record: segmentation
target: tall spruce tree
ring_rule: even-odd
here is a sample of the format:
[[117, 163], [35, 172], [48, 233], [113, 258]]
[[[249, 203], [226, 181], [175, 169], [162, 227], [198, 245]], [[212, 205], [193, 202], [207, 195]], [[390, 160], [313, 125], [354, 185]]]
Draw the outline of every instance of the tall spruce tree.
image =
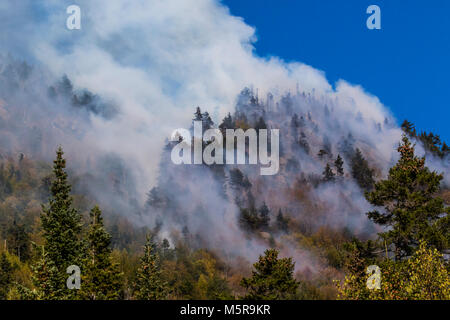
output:
[[363, 190], [370, 191], [373, 187], [374, 182], [373, 175], [373, 170], [369, 168], [368, 162], [363, 156], [360, 150], [357, 148], [351, 160], [351, 170], [352, 176]]
[[67, 288], [66, 281], [69, 276], [66, 272], [67, 268], [72, 265], [82, 266], [82, 260], [83, 244], [80, 238], [82, 227], [80, 214], [72, 206], [73, 199], [70, 194], [71, 189], [66, 171], [66, 162], [63, 156], [63, 151], [60, 146], [56, 152], [57, 156], [54, 164], [53, 171], [54, 179], [51, 186], [51, 197], [48, 205], [42, 207], [41, 221], [42, 225], [44, 242], [41, 258], [34, 265], [34, 275], [33, 279], [37, 290], [38, 297], [42, 299], [75, 299], [78, 295], [77, 290]]
[[390, 169], [387, 180], [383, 180], [375, 184], [375, 189], [365, 196], [372, 205], [385, 207], [382, 212], [377, 210], [366, 213], [370, 219], [381, 225], [391, 227], [388, 231], [380, 234], [381, 237], [394, 246], [396, 260], [411, 255], [421, 240], [425, 240], [431, 245], [441, 250], [449, 247], [449, 238], [450, 220], [449, 215], [450, 207], [445, 207], [442, 199], [436, 196], [443, 176], [429, 170], [425, 165], [425, 158], [419, 158], [414, 153], [414, 147], [405, 134], [398, 148], [400, 158], [395, 166]]
[[417, 134], [416, 131], [414, 124], [405, 119], [402, 124], [401, 127], [401, 129], [411, 137], [416, 137]]
[[344, 163], [339, 153], [334, 163], [335, 164], [336, 172], [338, 176], [343, 176], [344, 174], [343, 165]]
[[242, 278], [241, 285], [248, 291], [244, 298], [252, 300], [277, 300], [293, 298], [297, 290], [299, 283], [294, 279], [293, 274], [295, 263], [292, 262], [292, 258], [286, 258], [278, 259], [278, 251], [275, 249], [269, 249], [265, 251], [265, 255], [259, 257], [259, 261], [253, 265], [254, 269], [250, 278]]
[[144, 247], [144, 254], [141, 258], [140, 265], [137, 272], [136, 289], [136, 298], [140, 300], [161, 300], [166, 298], [168, 294], [168, 288], [167, 283], [163, 280], [160, 265], [160, 258], [157, 251], [156, 245], [152, 237], [147, 237], [147, 241]]
[[111, 237], [104, 228], [100, 207], [96, 206], [90, 212], [90, 216], [91, 220], [88, 235], [88, 252], [84, 263], [85, 271], [82, 278], [81, 296], [83, 299], [96, 300], [112, 300], [121, 298], [122, 288], [122, 274], [117, 263], [112, 262], [110, 245], [111, 241]]

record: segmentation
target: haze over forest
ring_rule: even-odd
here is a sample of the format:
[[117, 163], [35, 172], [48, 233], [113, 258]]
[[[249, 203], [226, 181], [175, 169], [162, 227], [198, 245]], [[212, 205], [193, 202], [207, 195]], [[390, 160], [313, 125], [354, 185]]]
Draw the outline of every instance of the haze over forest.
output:
[[[351, 298], [349, 293], [336, 287], [332, 280], [343, 280], [359, 262], [358, 273], [367, 263], [384, 259], [407, 263], [423, 258], [429, 247], [447, 254], [449, 237], [448, 206], [450, 199], [450, 148], [439, 137], [439, 128], [415, 128], [412, 123], [396, 118], [377, 97], [365, 91], [362, 85], [351, 84], [343, 80], [330, 85], [324, 72], [299, 62], [287, 63], [276, 57], [260, 58], [254, 52], [255, 30], [238, 17], [231, 16], [226, 7], [212, 0], [129, 3], [125, 1], [77, 1], [85, 14], [82, 31], [75, 33], [64, 28], [66, 3], [54, 0], [40, 4], [26, 0], [18, 2], [7, 1], [0, 5], [2, 51], [0, 58], [0, 232], [3, 275], [9, 264], [11, 272], [4, 280], [1, 299], [81, 298], [59, 291], [40, 291], [43, 271], [50, 261], [66, 263], [79, 245], [102, 246], [111, 288], [91, 286], [80, 291], [85, 299], [190, 299], [273, 298], [333, 299], [337, 297]], [[175, 128], [191, 128], [194, 120], [202, 121], [203, 129], [280, 129], [280, 170], [275, 176], [261, 176], [259, 165], [174, 165], [169, 157], [174, 143], [168, 140]], [[410, 183], [417, 205], [407, 209], [409, 227], [401, 227], [406, 244], [391, 235], [379, 238], [380, 234], [396, 228], [397, 224], [369, 212], [390, 210], [380, 193], [382, 181], [400, 179], [392, 173], [406, 163], [421, 173], [394, 186]], [[252, 264], [263, 256], [272, 257], [269, 248], [275, 249], [279, 259], [290, 258], [287, 274], [297, 282], [283, 293], [268, 293], [266, 297], [252, 295]], [[68, 217], [67, 225], [83, 224], [70, 230], [81, 243], [68, 243], [74, 250], [64, 254], [51, 244], [55, 232], [50, 222], [59, 215]], [[448, 261], [433, 256], [442, 273], [448, 287]], [[145, 274], [143, 265], [152, 263], [157, 260], [154, 274]], [[41, 246], [50, 248], [49, 258], [40, 255]], [[63, 150], [52, 165], [58, 146]], [[435, 296], [448, 299], [448, 290]], [[429, 245], [418, 250], [422, 239]], [[69, 193], [74, 202], [64, 202]], [[90, 260], [80, 256], [80, 265]]]

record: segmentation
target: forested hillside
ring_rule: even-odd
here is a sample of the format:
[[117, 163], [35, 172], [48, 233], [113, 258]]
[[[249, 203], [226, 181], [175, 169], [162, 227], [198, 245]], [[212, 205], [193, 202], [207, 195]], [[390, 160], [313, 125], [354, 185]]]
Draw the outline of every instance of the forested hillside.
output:
[[[42, 71], [9, 58], [2, 61], [0, 77], [0, 299], [413, 299], [450, 299], [448, 251], [450, 242], [450, 148], [434, 133], [418, 132], [408, 120], [399, 128], [395, 119], [383, 110], [363, 111], [355, 100], [301, 91], [259, 97], [255, 90], [245, 87], [237, 98], [234, 110], [219, 121], [204, 108], [193, 108], [192, 121], [202, 121], [204, 129], [280, 129], [280, 171], [274, 176], [261, 176], [257, 165], [176, 165], [169, 159], [174, 142], [167, 141], [159, 157], [158, 176], [154, 184], [143, 182], [135, 162], [125, 157], [123, 150], [104, 152], [93, 143], [87, 146], [83, 143], [93, 137], [92, 122], [107, 122], [120, 116], [120, 107], [85, 89], [75, 88], [67, 76], [50, 82]], [[81, 286], [78, 291], [66, 288], [67, 267], [76, 264], [81, 270]], [[381, 271], [380, 290], [368, 289], [366, 267], [377, 264]]]

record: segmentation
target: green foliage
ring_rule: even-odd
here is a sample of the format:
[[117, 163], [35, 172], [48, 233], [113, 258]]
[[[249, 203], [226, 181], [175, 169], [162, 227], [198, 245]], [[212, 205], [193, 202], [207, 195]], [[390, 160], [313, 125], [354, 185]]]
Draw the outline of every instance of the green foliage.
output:
[[162, 276], [159, 256], [157, 252], [155, 244], [152, 237], [148, 237], [144, 249], [144, 254], [141, 259], [140, 266], [137, 272], [136, 289], [137, 287], [136, 298], [140, 300], [156, 300], [165, 299], [168, 294], [168, 290], [167, 283], [163, 280]]
[[375, 222], [381, 225], [391, 227], [388, 231], [379, 234], [389, 244], [393, 244], [395, 248], [395, 259], [400, 259], [411, 254], [418, 245], [420, 240], [424, 239], [431, 245], [441, 250], [448, 247], [449, 233], [449, 216], [450, 208], [444, 207], [443, 200], [435, 195], [439, 190], [440, 182], [443, 177], [435, 172], [431, 172], [425, 165], [425, 158], [418, 158], [414, 153], [414, 147], [405, 135], [398, 149], [400, 158], [396, 165], [390, 169], [388, 178], [377, 183], [374, 190], [365, 196], [372, 205], [385, 207], [383, 212], [373, 211], [367, 213], [368, 217]]
[[337, 281], [337, 286], [339, 293], [338, 298], [350, 300], [433, 300], [450, 300], [450, 275], [447, 270], [443, 261], [442, 256], [436, 249], [431, 249], [427, 248], [426, 242], [421, 242], [418, 249], [411, 258], [405, 261], [394, 261], [387, 259], [378, 263], [381, 270], [381, 284], [380, 289], [372, 289], [367, 288], [367, 281], [370, 275], [359, 272], [352, 272], [348, 274], [343, 282]]
[[[270, 210], [266, 204], [256, 207], [251, 191], [252, 186], [247, 176], [237, 169], [231, 170], [229, 183], [235, 195], [243, 200], [237, 204], [242, 208], [245, 204], [249, 209], [241, 209], [240, 223], [243, 228], [250, 231], [248, 237], [262, 237], [275, 247], [277, 243], [264, 232], [282, 232], [281, 241], [291, 241], [311, 253], [324, 268], [314, 273], [306, 268], [299, 271], [294, 280], [287, 267], [277, 267], [278, 263], [272, 263], [272, 272], [267, 257], [260, 257], [266, 262], [255, 267], [254, 276], [242, 280], [242, 272], [248, 268], [248, 262], [237, 258], [231, 265], [227, 257], [219, 256], [213, 251], [198, 248], [202, 241], [186, 231], [185, 237], [171, 234], [172, 247], [167, 240], [152, 245], [151, 252], [144, 269], [140, 253], [146, 234], [159, 232], [158, 227], [151, 231], [145, 227], [140, 228], [129, 222], [126, 216], [106, 210], [103, 215], [97, 207], [88, 212], [95, 202], [86, 194], [75, 194], [73, 203], [61, 152], [58, 168], [51, 176], [49, 165], [31, 160], [21, 154], [17, 159], [0, 158], [0, 241], [9, 265], [0, 256], [0, 294], [3, 299], [231, 299], [238, 297], [262, 299], [334, 299], [338, 291], [332, 284], [332, 279], [340, 278], [343, 271], [347, 272], [346, 296], [342, 294], [341, 299], [445, 299], [448, 285], [448, 264], [428, 253], [418, 254], [419, 250], [409, 259], [380, 261], [376, 254], [385, 255], [385, 250], [395, 248], [395, 244], [378, 246], [372, 242], [358, 240], [347, 230], [324, 227], [314, 230], [307, 220], [289, 219], [284, 211], [279, 210], [273, 225], [270, 224]], [[416, 217], [405, 222], [405, 230], [414, 234], [414, 241], [411, 245], [411, 254], [418, 248], [418, 240], [426, 233], [429, 245], [441, 249], [448, 242], [450, 225], [447, 212], [442, 212], [437, 220], [425, 219], [433, 228], [434, 232], [419, 232], [426, 224]], [[421, 193], [430, 189], [422, 183], [433, 180], [425, 175], [419, 180], [411, 180], [415, 195], [405, 203], [426, 215], [441, 206]], [[65, 290], [68, 273], [55, 260], [80, 265], [82, 272], [81, 290]], [[371, 291], [366, 288], [367, 275], [364, 270], [371, 264], [378, 264], [382, 270], [383, 283], [390, 284], [381, 291]], [[171, 205], [169, 197], [156, 187], [148, 195], [148, 207], [163, 209]], [[68, 253], [54, 243], [68, 239], [77, 242], [79, 246], [69, 241], [73, 249], [81, 247], [77, 254], [79, 262], [73, 263]], [[323, 158], [330, 162], [330, 171], [338, 176], [343, 175], [343, 162], [339, 155], [333, 164], [328, 150], [324, 149]], [[392, 204], [402, 203], [406, 192], [396, 188], [388, 202], [381, 206], [392, 208]], [[307, 191], [296, 187], [294, 196], [305, 201], [305, 215], [308, 210]], [[227, 127], [249, 125], [230, 116], [224, 122]], [[353, 146], [349, 143], [347, 147], [349, 155], [339, 146], [338, 151], [351, 160]], [[39, 220], [40, 211], [48, 220], [46, 227]], [[208, 124], [209, 114], [199, 112], [201, 118]], [[73, 177], [74, 190], [78, 190], [79, 177]], [[393, 217], [393, 223], [403, 223], [403, 216]], [[50, 197], [51, 202], [42, 208], [39, 204]], [[82, 228], [81, 214], [86, 218], [87, 226]], [[293, 280], [298, 288], [294, 290], [288, 283]], [[298, 135], [305, 137], [304, 133], [294, 126]], [[156, 271], [150, 277], [146, 272], [152, 268]], [[393, 230], [392, 225], [386, 223], [387, 231]], [[72, 231], [65, 234], [67, 224]], [[301, 125], [303, 119], [293, 119]], [[388, 214], [385, 209], [380, 209], [381, 214]], [[396, 181], [398, 186], [409, 186]], [[437, 190], [430, 198], [436, 199]], [[106, 217], [104, 227], [102, 215]], [[442, 149], [448, 148], [443, 142]]]
[[249, 208], [242, 208], [240, 211], [239, 223], [241, 227], [245, 230], [250, 231], [254, 231], [258, 229], [259, 225], [259, 217], [258, 217], [256, 209], [253, 207]]
[[111, 237], [104, 228], [103, 223], [103, 219], [99, 207], [95, 206], [90, 213], [91, 220], [89, 230], [87, 237], [88, 243], [87, 247], [88, 251], [87, 256], [83, 264], [85, 270], [82, 276], [82, 286], [80, 294], [82, 299], [99, 300], [108, 300], [119, 299], [122, 295], [122, 274], [117, 263], [112, 262], [110, 245], [111, 241]]
[[369, 168], [368, 162], [363, 156], [360, 150], [357, 148], [351, 160], [351, 172], [352, 176], [356, 181], [361, 188], [368, 191], [372, 189], [374, 184], [373, 174], [373, 170]]
[[257, 211], [255, 207], [246, 208], [242, 208], [240, 212], [240, 217], [239, 222], [241, 227], [245, 230], [249, 231], [264, 230], [268, 230], [269, 226], [270, 218], [270, 211], [266, 203], [262, 203], [264, 204]]
[[342, 176], [344, 175], [343, 164], [344, 164], [343, 160], [339, 154], [338, 155], [334, 163], [336, 170], [336, 172], [338, 176]]
[[12, 225], [7, 229], [6, 233], [6, 237], [9, 250], [13, 251], [19, 258], [19, 260], [27, 261], [30, 257], [30, 240], [29, 235], [26, 231], [24, 225], [20, 225], [16, 223], [16, 220], [14, 220]]
[[201, 249], [193, 251], [179, 241], [174, 249], [166, 249], [166, 258], [162, 262], [163, 276], [171, 290], [169, 297], [171, 299], [234, 299], [225, 276], [229, 269], [225, 265], [210, 252], [205, 249]]
[[405, 119], [402, 124], [401, 127], [402, 130], [407, 134], [412, 137], [416, 137], [416, 130], [414, 124]]
[[292, 262], [292, 258], [286, 258], [278, 259], [278, 251], [275, 249], [267, 249], [264, 256], [260, 256], [259, 261], [253, 265], [254, 269], [250, 278], [243, 278], [241, 284], [247, 291], [247, 293], [243, 299], [260, 300], [271, 300], [288, 299], [293, 297], [298, 289], [299, 283], [294, 279], [293, 274], [295, 264]]
[[414, 124], [406, 120], [405, 119], [401, 126], [402, 130], [410, 137], [419, 140], [424, 146], [425, 150], [436, 156], [443, 158], [450, 154], [450, 149], [446, 143], [442, 141], [439, 136], [432, 133], [422, 132], [419, 135], [416, 131]]
[[13, 266], [9, 260], [8, 261], [7, 255], [3, 252], [0, 256], [0, 300], [5, 300], [12, 285], [13, 279]]
[[34, 267], [34, 283], [37, 288], [39, 297], [43, 299], [75, 299], [77, 294], [75, 290], [67, 289], [66, 282], [67, 275], [66, 270], [70, 265], [76, 265], [81, 266], [82, 260], [83, 245], [80, 237], [82, 229], [81, 218], [80, 214], [72, 206], [71, 187], [67, 180], [67, 174], [65, 170], [66, 163], [63, 157], [63, 151], [59, 147], [53, 169], [54, 179], [51, 186], [51, 197], [48, 206], [43, 206], [41, 218], [44, 241], [44, 245], [42, 249], [42, 255]]

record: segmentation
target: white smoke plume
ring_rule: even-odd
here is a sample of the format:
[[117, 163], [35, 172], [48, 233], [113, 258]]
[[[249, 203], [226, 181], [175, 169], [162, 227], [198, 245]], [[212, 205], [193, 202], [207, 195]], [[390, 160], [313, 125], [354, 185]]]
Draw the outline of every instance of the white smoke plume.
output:
[[[287, 130], [293, 113], [312, 116], [306, 132], [313, 156], [322, 148], [325, 136], [337, 156], [339, 141], [351, 134], [371, 165], [379, 169], [378, 178], [384, 177], [397, 157], [396, 148], [401, 136], [401, 131], [392, 115], [375, 96], [368, 93], [360, 86], [338, 81], [333, 88], [323, 72], [300, 62], [286, 63], [277, 57], [259, 58], [254, 50], [255, 30], [238, 17], [232, 16], [225, 6], [214, 0], [114, 0], [77, 0], [82, 16], [82, 30], [66, 30], [66, 9], [73, 1], [49, 0], [3, 0], [0, 5], [0, 40], [3, 53], [30, 62], [33, 71], [25, 87], [18, 82], [19, 93], [12, 98], [8, 90], [4, 90], [0, 107], [0, 112], [13, 103], [24, 106], [29, 123], [42, 128], [46, 149], [39, 151], [51, 159], [57, 144], [62, 144], [74, 166], [87, 170], [95, 159], [115, 159], [110, 165], [125, 166], [130, 173], [127, 179], [131, 193], [136, 192], [137, 206], [143, 206], [148, 191], [164, 179], [164, 172], [159, 166], [162, 155], [165, 140], [175, 128], [189, 128], [195, 106], [215, 114], [214, 121], [219, 121], [240, 103], [236, 98], [244, 87], [257, 88], [261, 104], [271, 116], [269, 126]], [[183, 194], [171, 194], [189, 212], [198, 211], [197, 215], [185, 215], [181, 224], [176, 215], [165, 220], [164, 225], [187, 225], [192, 233], [201, 233], [213, 247], [227, 244], [227, 248], [241, 248], [237, 254], [251, 253], [251, 257], [261, 253], [264, 244], [248, 241], [236, 223], [238, 209], [235, 204], [223, 199], [208, 183], [215, 180], [202, 171], [197, 172], [197, 181], [190, 181], [196, 169], [189, 167], [185, 176], [178, 176], [179, 184], [185, 184], [189, 197], [183, 198]], [[312, 192], [315, 201], [323, 203], [321, 223], [364, 229], [367, 222], [364, 214], [370, 207], [355, 184], [348, 179], [339, 190], [329, 186], [320, 186]], [[104, 112], [73, 111], [68, 101], [49, 99], [47, 89], [59, 82], [64, 73], [71, 81], [75, 91], [85, 88], [98, 95], [100, 105], [112, 106], [112, 115], [106, 117]], [[296, 183], [285, 171], [261, 184], [255, 200], [259, 206], [265, 200], [273, 210], [280, 208], [301, 216], [301, 206], [289, 204], [291, 200], [277, 189], [280, 185]], [[324, 163], [299, 151], [286, 149], [290, 157], [297, 157], [302, 173], [321, 175]], [[15, 150], [24, 141], [35, 139], [29, 131], [22, 132], [19, 125], [10, 130], [17, 134], [2, 138]], [[430, 164], [445, 175], [446, 182], [450, 181], [448, 165], [435, 158]], [[252, 179], [252, 168], [243, 168], [253, 184], [254, 190], [258, 190], [258, 181]], [[141, 222], [155, 224], [157, 214], [143, 218]], [[3, 57], [2, 68], [8, 65], [9, 58]], [[293, 110], [285, 110], [290, 98]], [[284, 144], [292, 144], [286, 133]], [[107, 199], [115, 194], [100, 194]], [[107, 166], [100, 174], [109, 172]], [[347, 198], [352, 204], [342, 203]]]

